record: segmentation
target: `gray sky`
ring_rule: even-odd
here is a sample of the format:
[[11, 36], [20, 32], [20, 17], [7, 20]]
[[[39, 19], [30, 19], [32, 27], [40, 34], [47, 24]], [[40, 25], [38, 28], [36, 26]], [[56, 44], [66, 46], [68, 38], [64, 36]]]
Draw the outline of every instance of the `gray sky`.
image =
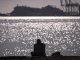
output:
[[[0, 0], [0, 12], [3, 13], [7, 13], [11, 12], [16, 5], [21, 5], [22, 6], [23, 5], [33, 7], [40, 8], [45, 6], [50, 5], [61, 8], [60, 5], [60, 0]], [[74, 0], [72, 1], [76, 1], [80, 3], [80, 0]]]

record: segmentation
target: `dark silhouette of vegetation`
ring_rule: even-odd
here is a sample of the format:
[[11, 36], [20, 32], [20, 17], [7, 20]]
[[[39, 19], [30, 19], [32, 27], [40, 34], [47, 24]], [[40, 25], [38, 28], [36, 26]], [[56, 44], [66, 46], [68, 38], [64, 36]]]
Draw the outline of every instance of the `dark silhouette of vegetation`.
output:
[[62, 56], [60, 52], [55, 52], [54, 54], [53, 52], [51, 56]]

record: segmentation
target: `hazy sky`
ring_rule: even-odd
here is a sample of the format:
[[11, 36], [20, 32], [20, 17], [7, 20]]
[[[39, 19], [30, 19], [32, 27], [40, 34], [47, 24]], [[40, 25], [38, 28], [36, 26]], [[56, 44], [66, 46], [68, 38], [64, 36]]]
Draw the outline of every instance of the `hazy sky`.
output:
[[[60, 0], [0, 0], [0, 12], [3, 13], [7, 13], [11, 12], [16, 5], [23, 5], [27, 6], [40, 8], [45, 6], [50, 5], [61, 8], [60, 5]], [[80, 2], [80, 0], [73, 0], [79, 2]]]

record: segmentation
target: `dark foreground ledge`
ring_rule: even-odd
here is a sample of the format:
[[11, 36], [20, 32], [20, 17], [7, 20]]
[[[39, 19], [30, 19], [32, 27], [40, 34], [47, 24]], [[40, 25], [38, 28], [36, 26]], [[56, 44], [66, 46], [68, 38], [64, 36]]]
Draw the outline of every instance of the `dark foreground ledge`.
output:
[[80, 60], [80, 56], [61, 56], [49, 57], [33, 57], [21, 56], [6, 56], [4, 57], [0, 57], [0, 60]]

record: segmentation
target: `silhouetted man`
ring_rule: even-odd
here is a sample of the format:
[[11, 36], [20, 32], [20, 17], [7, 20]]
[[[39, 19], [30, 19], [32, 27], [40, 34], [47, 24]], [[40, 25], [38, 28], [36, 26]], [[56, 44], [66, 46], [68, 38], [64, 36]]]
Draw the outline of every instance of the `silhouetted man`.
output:
[[34, 56], [45, 56], [46, 55], [45, 52], [45, 44], [40, 42], [42, 41], [39, 39], [37, 39], [37, 42], [34, 46], [34, 52], [31, 52], [31, 55]]

